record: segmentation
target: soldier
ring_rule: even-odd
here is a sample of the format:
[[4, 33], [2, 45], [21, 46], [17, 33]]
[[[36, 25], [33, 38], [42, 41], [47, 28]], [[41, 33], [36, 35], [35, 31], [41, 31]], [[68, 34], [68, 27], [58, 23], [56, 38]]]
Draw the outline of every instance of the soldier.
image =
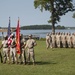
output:
[[68, 33], [64, 34], [66, 35], [66, 48], [68, 48], [68, 39], [69, 41]]
[[4, 40], [2, 41], [2, 45], [0, 46], [0, 50], [3, 46], [3, 63], [6, 63], [6, 59], [7, 60], [9, 64], [9, 54], [8, 43], [8, 39], [7, 41], [8, 37], [6, 36], [4, 36]]
[[72, 46], [72, 37], [70, 33], [68, 35], [68, 47], [71, 48]]
[[61, 40], [60, 31], [57, 36], [57, 47], [60, 48], [61, 46]]
[[57, 31], [54, 35], [56, 36], [54, 36], [55, 42], [55, 48], [57, 48], [57, 42], [56, 44], [57, 38], [56, 39], [57, 35]]
[[72, 37], [73, 48], [75, 48], [75, 32], [74, 34], [73, 32]]
[[51, 33], [49, 34], [50, 40], [50, 48], [52, 48], [52, 37], [51, 36], [52, 34]]
[[21, 62], [23, 62], [23, 64], [26, 64], [26, 60], [25, 49], [26, 42], [25, 39], [24, 39], [22, 34], [21, 33], [20, 40], [20, 46], [21, 50], [20, 48], [21, 52]]
[[56, 46], [56, 37], [54, 33], [53, 32], [51, 36], [52, 40], [52, 48], [55, 48]]
[[62, 45], [65, 49], [66, 47], [66, 38], [65, 33], [63, 33], [62, 38]]
[[61, 36], [60, 41], [60, 47], [63, 48], [62, 40], [63, 34], [61, 31], [60, 38]]
[[47, 32], [46, 39], [46, 48], [48, 49], [50, 46], [50, 37], [48, 33]]
[[16, 44], [15, 35], [14, 34], [10, 37], [12, 37], [12, 41], [10, 47], [10, 57], [12, 64], [17, 63], [16, 50]]
[[33, 38], [32, 40], [32, 35], [29, 35], [29, 39], [27, 41], [25, 48], [28, 48], [27, 53], [28, 53], [27, 57], [28, 61], [28, 65], [30, 61], [30, 55], [34, 66], [35, 62], [35, 58], [34, 51], [34, 46], [38, 45], [37, 44], [35, 40]]
[[0, 59], [1, 63], [3, 63], [1, 51], [0, 52]]

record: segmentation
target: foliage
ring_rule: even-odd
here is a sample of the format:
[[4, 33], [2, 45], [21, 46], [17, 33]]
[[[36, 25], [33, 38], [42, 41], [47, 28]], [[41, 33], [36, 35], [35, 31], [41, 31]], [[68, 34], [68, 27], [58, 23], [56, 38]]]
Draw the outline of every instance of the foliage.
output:
[[59, 25], [54, 28], [56, 29], [66, 29], [64, 28], [66, 27], [62, 26]]
[[29, 26], [22, 26], [21, 29], [51, 29], [53, 27], [49, 25], [31, 25]]
[[75, 9], [74, 4], [73, 6], [72, 0], [34, 0], [34, 4], [35, 8], [39, 8], [42, 12], [43, 10], [51, 12], [50, 20], [47, 22], [52, 23], [52, 27], [54, 33], [55, 31], [55, 24], [58, 22], [60, 22], [60, 17], [64, 15], [70, 11], [74, 11]]
[[[24, 30], [29, 29], [52, 29], [52, 25], [31, 25], [29, 26], [23, 26], [20, 28]], [[65, 27], [63, 26], [62, 26], [59, 25], [54, 28], [58, 29], [65, 29]]]

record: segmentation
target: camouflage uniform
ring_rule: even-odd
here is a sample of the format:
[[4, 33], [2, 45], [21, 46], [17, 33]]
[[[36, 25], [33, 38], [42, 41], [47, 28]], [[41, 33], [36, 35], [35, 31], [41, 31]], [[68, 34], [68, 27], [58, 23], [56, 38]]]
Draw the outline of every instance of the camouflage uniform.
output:
[[35, 40], [33, 38], [32, 40], [32, 35], [29, 35], [29, 39], [27, 41], [25, 48], [28, 48], [27, 53], [27, 61], [29, 65], [30, 59], [30, 55], [33, 63], [34, 65], [35, 62], [35, 57], [34, 50], [34, 46], [38, 45], [37, 44]]
[[10, 58], [12, 63], [17, 63], [16, 50], [16, 42], [14, 34], [12, 37], [12, 41], [10, 47]]
[[55, 48], [56, 46], [56, 37], [54, 33], [53, 32], [51, 36], [52, 40], [52, 48]]
[[6, 62], [7, 59], [9, 64], [9, 53], [8, 44], [7, 35], [3, 41], [2, 41], [3, 53], [3, 63], [7, 63]]
[[46, 44], [47, 50], [50, 46], [50, 37], [48, 33], [46, 36]]
[[61, 38], [60, 33], [58, 33], [57, 38], [57, 47], [60, 48], [61, 46]]
[[22, 35], [20, 41], [20, 47], [21, 45], [20, 49], [21, 47], [21, 62], [23, 62], [23, 64], [26, 64], [26, 59], [25, 48], [26, 42], [24, 38], [23, 37]]
[[62, 47], [64, 47], [65, 49], [66, 45], [66, 38], [65, 33], [63, 33], [62, 38]]
[[75, 48], [75, 34], [73, 32], [72, 37], [73, 48]]
[[72, 47], [72, 37], [70, 33], [69, 32], [68, 39], [68, 47], [72, 48], [70, 47]]

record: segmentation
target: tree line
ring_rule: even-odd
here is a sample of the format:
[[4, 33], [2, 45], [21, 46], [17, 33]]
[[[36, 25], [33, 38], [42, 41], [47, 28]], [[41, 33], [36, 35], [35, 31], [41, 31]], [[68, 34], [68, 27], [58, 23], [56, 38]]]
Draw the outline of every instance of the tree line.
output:
[[[29, 26], [22, 26], [21, 28], [22, 30], [35, 29], [52, 29], [52, 25], [31, 25]], [[57, 29], [65, 29], [65, 27], [60, 25], [54, 27]]]

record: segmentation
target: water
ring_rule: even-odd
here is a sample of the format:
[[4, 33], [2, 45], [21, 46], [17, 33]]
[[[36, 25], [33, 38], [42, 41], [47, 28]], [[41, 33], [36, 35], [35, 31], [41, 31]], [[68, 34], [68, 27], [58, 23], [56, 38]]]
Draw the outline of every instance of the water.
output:
[[[45, 38], [47, 33], [49, 33], [53, 31], [51, 30], [21, 30], [21, 33], [25, 35], [32, 34], [33, 35], [37, 35], [41, 37], [39, 38]], [[68, 29], [66, 30], [55, 30], [55, 32], [63, 32], [67, 33], [67, 32], [71, 33], [75, 32], [75, 30], [71, 29], [73, 30]]]
[[[37, 35], [41, 38], [45, 38], [46, 34], [52, 32], [52, 30], [21, 30], [21, 34], [26, 35], [32, 34], [33, 35]], [[55, 30], [55, 32], [63, 32], [67, 33], [68, 32], [72, 33], [75, 32], [75, 30], [74, 29], [70, 30], [72, 29], [69, 29], [65, 30]], [[8, 34], [6, 33], [5, 31], [4, 35]], [[0, 33], [0, 36], [2, 36], [2, 33]]]

